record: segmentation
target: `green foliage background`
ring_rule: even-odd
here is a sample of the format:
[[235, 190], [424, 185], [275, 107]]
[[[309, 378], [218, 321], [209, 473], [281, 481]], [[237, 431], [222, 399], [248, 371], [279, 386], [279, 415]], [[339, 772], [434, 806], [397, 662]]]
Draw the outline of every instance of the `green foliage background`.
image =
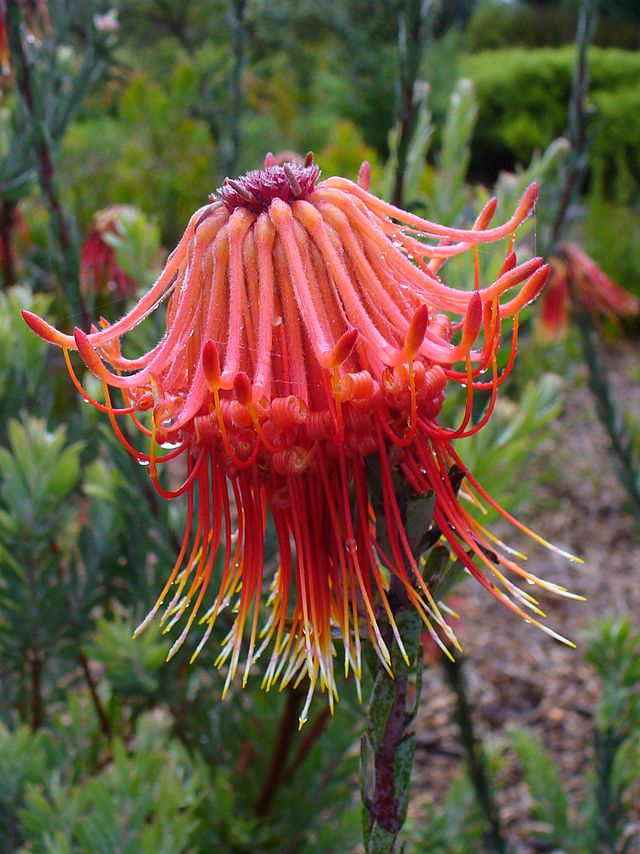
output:
[[[113, 239], [122, 266], [146, 288], [192, 213], [222, 181], [232, 114], [240, 123], [242, 144], [235, 171], [258, 167], [267, 150], [314, 150], [324, 173], [354, 177], [363, 158], [371, 161], [374, 189], [388, 196], [398, 136], [394, 109], [399, 2], [254, 0], [245, 4], [247, 38], [242, 109], [230, 100], [228, 83], [233, 63], [229, 1], [133, 0], [120, 3], [117, 33], [96, 34], [92, 15], [106, 13], [104, 3], [86, 3], [80, 16], [72, 0], [51, 0], [54, 33], [30, 44], [44, 112], [42, 127], [29, 127], [9, 79], [3, 81], [0, 115], [0, 203], [9, 220], [14, 259], [1, 255], [0, 341], [0, 850], [53, 854], [129, 852], [324, 852], [356, 850], [360, 834], [356, 756], [363, 716], [352, 685], [346, 684], [334, 719], [318, 697], [304, 731], [297, 733], [298, 689], [264, 695], [255, 681], [220, 703], [221, 677], [204, 654], [193, 667], [186, 665], [194, 645], [167, 665], [168, 640], [152, 628], [134, 642], [131, 629], [143, 618], [175, 557], [185, 507], [157, 499], [146, 476], [114, 439], [102, 415], [78, 401], [59, 354], [31, 333], [18, 315], [25, 308], [69, 328], [80, 321], [76, 250], [96, 210], [115, 203], [133, 204], [138, 211]], [[434, 4], [420, 76], [425, 83], [408, 169], [407, 205], [434, 217], [467, 226], [493, 187], [504, 211], [532, 179], [543, 180], [539, 218], [522, 230], [530, 248], [554, 199], [567, 148], [553, 140], [564, 132], [574, 48], [547, 45], [561, 32], [573, 37], [574, 19], [568, 5], [514, 3], [498, 17], [494, 3]], [[592, 155], [587, 187], [575, 213], [574, 234], [611, 275], [639, 294], [640, 82], [636, 14], [621, 1], [602, 22], [609, 41], [592, 53]], [[605, 687], [594, 727], [594, 777], [581, 821], [573, 821], [551, 760], [521, 732], [510, 736], [530, 786], [535, 808], [547, 824], [542, 841], [576, 852], [608, 833], [623, 835], [630, 785], [621, 754], [638, 770], [637, 639], [629, 625], [605, 621], [595, 633], [589, 653]], [[562, 379], [549, 372], [566, 363], [565, 381], [575, 375], [575, 339], [541, 352], [530, 335], [517, 380], [507, 388], [489, 427], [460, 448], [478, 476], [492, 485], [511, 511], [531, 500], [533, 482], [513, 479], [561, 410]], [[485, 825], [464, 770], [444, 803], [412, 824], [410, 845], [415, 851], [470, 852], [482, 843]], [[40, 133], [50, 145], [59, 194], [75, 242], [62, 264], [32, 154]], [[126, 307], [107, 295], [87, 294], [88, 307], [113, 319]], [[470, 270], [453, 264], [450, 271], [458, 285], [470, 281]], [[480, 260], [488, 276], [499, 261], [489, 254]], [[455, 422], [462, 401], [450, 399], [447, 414]], [[490, 751], [490, 768], [500, 764], [499, 751]], [[612, 798], [621, 810], [606, 813]], [[143, 328], [138, 337], [160, 334]]]

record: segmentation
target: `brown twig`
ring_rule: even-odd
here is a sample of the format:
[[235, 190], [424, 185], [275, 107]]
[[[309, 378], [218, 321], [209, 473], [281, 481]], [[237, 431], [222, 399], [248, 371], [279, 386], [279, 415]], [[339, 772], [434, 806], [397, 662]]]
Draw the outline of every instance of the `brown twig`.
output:
[[294, 736], [298, 729], [298, 716], [304, 693], [300, 688], [288, 688], [286, 700], [279, 723], [275, 746], [265, 781], [255, 807], [256, 814], [262, 818], [268, 815], [278, 790], [284, 780], [287, 760], [293, 741]]
[[8, 289], [15, 283], [13, 236], [17, 206], [16, 202], [4, 199], [0, 206], [0, 256], [2, 263], [2, 274], [4, 287]]
[[254, 746], [252, 740], [247, 737], [244, 741], [237, 760], [233, 770], [234, 775], [241, 775], [245, 773], [248, 767], [254, 752]]
[[112, 735], [111, 725], [98, 693], [96, 683], [91, 672], [89, 662], [85, 654], [81, 651], [78, 656], [81, 668], [83, 672], [100, 725], [100, 729], [107, 739], [110, 740]]
[[30, 658], [31, 688], [31, 721], [33, 730], [37, 730], [42, 726], [43, 720], [42, 679], [43, 660], [37, 651], [34, 651]]
[[325, 729], [330, 718], [330, 710], [328, 706], [325, 706], [307, 732], [296, 753], [292, 761], [286, 770], [283, 779], [283, 783], [289, 783], [295, 775], [303, 763], [313, 746], [321, 736]]

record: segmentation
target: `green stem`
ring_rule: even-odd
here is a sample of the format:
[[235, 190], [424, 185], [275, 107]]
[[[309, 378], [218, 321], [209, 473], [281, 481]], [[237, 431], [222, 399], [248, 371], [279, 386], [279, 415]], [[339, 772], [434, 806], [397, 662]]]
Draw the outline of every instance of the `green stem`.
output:
[[588, 383], [594, 399], [598, 417], [608, 436], [612, 453], [617, 464], [618, 477], [626, 491], [631, 502], [634, 514], [640, 519], [640, 473], [636, 469], [632, 439], [626, 435], [623, 421], [614, 404], [610, 390], [610, 384], [606, 370], [600, 358], [597, 345], [597, 332], [590, 317], [581, 304], [579, 299], [573, 294], [573, 310], [581, 342], [584, 361], [588, 370]]
[[596, 726], [594, 730], [594, 760], [596, 775], [595, 795], [597, 803], [597, 815], [595, 827], [599, 854], [615, 854], [620, 850], [619, 846], [621, 834], [621, 818], [623, 814], [613, 783], [614, 765], [618, 751], [625, 739], [620, 738], [609, 728], [603, 728]]
[[[578, 191], [588, 164], [588, 142], [586, 100], [589, 83], [588, 51], [594, 35], [597, 22], [597, 0], [583, 0], [580, 7], [576, 39], [577, 52], [572, 91], [568, 112], [568, 124], [567, 135], [572, 145], [572, 155], [566, 172], [564, 185], [555, 223], [550, 234], [547, 251], [551, 252], [555, 250], [566, 226], [567, 213], [571, 202]], [[572, 309], [580, 337], [584, 361], [587, 367], [589, 387], [593, 395], [599, 419], [609, 438], [613, 455], [617, 463], [618, 476], [631, 501], [634, 514], [640, 518], [640, 474], [636, 469], [632, 442], [625, 433], [622, 419], [617, 411], [610, 393], [610, 384], [598, 351], [596, 330], [588, 313], [584, 308], [578, 294], [572, 289]]]
[[229, 96], [228, 137], [226, 141], [226, 157], [224, 158], [225, 174], [229, 176], [236, 175], [241, 145], [241, 120], [244, 101], [243, 76], [247, 60], [247, 28], [246, 24], [247, 6], [247, 0], [230, 0], [229, 17], [231, 31], [232, 65], [229, 81]]
[[415, 96], [415, 85], [419, 72], [425, 36], [426, 17], [431, 5], [431, 0], [403, 0], [398, 19], [398, 66], [396, 104], [396, 124], [399, 128], [396, 169], [392, 199], [393, 205], [402, 206], [404, 190], [404, 179], [408, 153], [415, 121], [417, 104]]
[[470, 778], [473, 786], [477, 802], [486, 820], [485, 844], [487, 853], [496, 854], [506, 854], [507, 850], [493, 789], [487, 767], [486, 758], [482, 743], [476, 734], [470, 702], [468, 698], [463, 663], [463, 658], [453, 661], [442, 655], [442, 661], [447, 679], [456, 699], [456, 714]]
[[589, 49], [593, 40], [597, 23], [597, 0], [581, 0], [576, 35], [576, 61], [573, 78], [571, 95], [568, 107], [568, 124], [566, 134], [572, 148], [556, 218], [549, 237], [545, 254], [552, 252], [560, 239], [565, 228], [567, 217], [571, 203], [581, 187], [588, 163], [588, 144], [586, 99], [589, 86]]

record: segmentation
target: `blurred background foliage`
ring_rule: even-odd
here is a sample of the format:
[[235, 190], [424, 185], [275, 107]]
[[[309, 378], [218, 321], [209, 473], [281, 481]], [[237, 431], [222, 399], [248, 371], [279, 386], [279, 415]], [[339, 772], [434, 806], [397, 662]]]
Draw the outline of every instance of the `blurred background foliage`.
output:
[[[302, 733], [294, 726], [303, 698], [297, 689], [264, 696], [255, 681], [220, 704], [222, 679], [205, 654], [191, 667], [188, 652], [165, 664], [169, 643], [157, 630], [131, 639], [174, 559], [185, 508], [156, 497], [148, 479], [116, 442], [101, 415], [78, 400], [59, 353], [31, 334], [18, 315], [24, 307], [70, 328], [90, 314], [115, 318], [131, 296], [112, 287], [79, 289], [83, 247], [97, 212], [117, 203], [135, 206], [103, 237], [116, 263], [139, 289], [149, 286], [192, 213], [222, 181], [227, 166], [237, 173], [260, 165], [267, 150], [313, 151], [325, 173], [355, 177], [362, 159], [371, 162], [373, 189], [390, 198], [399, 150], [396, 91], [398, 15], [406, 5], [400, 0], [281, 0], [134, 0], [75, 4], [68, 0], [21, 4], [35, 101], [30, 115], [19, 93], [22, 69], [15, 52], [3, 56], [0, 83], [0, 770], [0, 851], [45, 852], [153, 852], [223, 851], [354, 851], [360, 837], [356, 773], [362, 713], [348, 684], [335, 719], [319, 699]], [[576, 3], [456, 0], [430, 3], [418, 76], [416, 120], [406, 165], [405, 203], [422, 214], [467, 227], [493, 192], [506, 212], [531, 179], [543, 182], [538, 214], [521, 230], [525, 248], [532, 254], [547, 243], [571, 147], [564, 137], [575, 62]], [[567, 218], [569, 232], [613, 279], [640, 296], [640, 7], [632, 0], [602, 3], [588, 98], [590, 154], [585, 180]], [[576, 820], [551, 759], [526, 733], [513, 731], [488, 756], [488, 768], [499, 767], [501, 750], [516, 750], [541, 823], [540, 839], [558, 851], [623, 851], [630, 792], [640, 772], [637, 638], [629, 624], [608, 619], [594, 628], [587, 653], [602, 683], [602, 698], [594, 714], [593, 784]], [[552, 344], [541, 345], [529, 318], [517, 370], [487, 428], [460, 446], [466, 462], [511, 511], [528, 502], [535, 479], [513, 477], [526, 466], [561, 409], [565, 383], [576, 380], [579, 347], [574, 329]], [[410, 850], [465, 853], [481, 849], [485, 820], [464, 770], [444, 803], [412, 822]], [[473, 270], [462, 261], [448, 267], [454, 284], [470, 284]], [[503, 251], [481, 256], [482, 275], [495, 276]], [[451, 398], [446, 417], [455, 424], [464, 401]], [[618, 327], [637, 336], [637, 320]]]

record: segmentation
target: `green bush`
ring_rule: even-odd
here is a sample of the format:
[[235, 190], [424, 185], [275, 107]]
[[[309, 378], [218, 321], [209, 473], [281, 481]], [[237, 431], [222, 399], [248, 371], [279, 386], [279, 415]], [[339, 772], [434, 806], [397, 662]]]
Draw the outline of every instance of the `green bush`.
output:
[[[501, 0], [483, 0], [476, 4], [466, 30], [469, 45], [473, 51], [477, 51], [512, 46], [543, 47], [573, 42], [576, 29], [577, 3], [535, 1], [506, 3]], [[600, 4], [600, 17], [595, 36], [595, 44], [637, 49], [640, 45], [640, 17], [635, 7], [636, 0], [609, 0]]]
[[539, 7], [521, 3], [505, 3], [498, 0], [485, 0], [476, 4], [467, 28], [467, 35], [471, 49], [477, 51], [496, 49], [509, 45], [536, 47], [572, 42], [575, 33], [576, 21], [575, 9], [568, 5]]
[[164, 86], [141, 73], [135, 73], [123, 93], [116, 115], [105, 115], [88, 118], [73, 125], [65, 138], [61, 171], [80, 222], [87, 225], [96, 210], [115, 203], [133, 204], [150, 214], [159, 214], [162, 237], [170, 246], [183, 231], [193, 210], [206, 202], [208, 194], [215, 190], [216, 180], [214, 174], [215, 148], [205, 121], [193, 116], [193, 110], [198, 101], [197, 78], [192, 66], [185, 62], [177, 64]]
[[[566, 103], [570, 95], [575, 52], [572, 46], [555, 49], [524, 50], [517, 48], [484, 52], [464, 58], [460, 71], [475, 83], [479, 107], [479, 117], [474, 135], [472, 171], [482, 177], [492, 177], [500, 168], [511, 168], [518, 162], [527, 163], [536, 149], [544, 148], [566, 129]], [[591, 102], [594, 108], [591, 124], [593, 139], [593, 175], [601, 175], [608, 193], [617, 197], [623, 191], [626, 197], [640, 185], [640, 121], [637, 116], [640, 103], [640, 54], [609, 48], [593, 48], [591, 54]]]
[[635, 85], [621, 86], [615, 90], [598, 92], [594, 100], [597, 108], [596, 132], [594, 136], [591, 162], [593, 171], [594, 183], [604, 195], [623, 203], [630, 203], [636, 201], [640, 184], [640, 63], [639, 61]]

